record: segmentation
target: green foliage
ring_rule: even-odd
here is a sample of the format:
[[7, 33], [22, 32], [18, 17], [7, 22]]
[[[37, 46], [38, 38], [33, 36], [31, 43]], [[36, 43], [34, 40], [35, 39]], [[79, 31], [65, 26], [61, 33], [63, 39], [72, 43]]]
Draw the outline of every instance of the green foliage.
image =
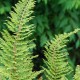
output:
[[6, 19], [8, 11], [9, 13], [11, 9], [11, 0], [0, 0], [0, 31], [4, 28], [6, 28], [4, 24], [3, 24], [5, 19]]
[[0, 65], [1, 63], [0, 70], [0, 75], [2, 78], [2, 80], [6, 80], [7, 77], [10, 80], [32, 80], [37, 77], [37, 75], [41, 72], [32, 72], [33, 66], [32, 59], [36, 56], [32, 56], [32, 54], [33, 50], [32, 50], [34, 47], [33, 39], [30, 38], [33, 32], [34, 26], [34, 25], [29, 24], [29, 22], [33, 17], [30, 15], [34, 12], [32, 10], [34, 6], [34, 2], [36, 1], [32, 0], [22, 0], [20, 1], [16, 4], [14, 8], [14, 13], [13, 11], [10, 13], [11, 17], [9, 19], [6, 24], [10, 32], [11, 30], [14, 34], [11, 35], [7, 30], [3, 30], [2, 34], [2, 38], [0, 38]]
[[[55, 17], [54, 22], [56, 28], [56, 32], [58, 33], [69, 32], [77, 28], [80, 28], [80, 22], [79, 24], [80, 20], [79, 17], [79, 13], [80, 9], [79, 11], [80, 7], [80, 0], [67, 0], [69, 1], [65, 0], [61, 0], [55, 3], [59, 5], [56, 5], [56, 10], [60, 5], [60, 8], [56, 11], [58, 12], [54, 12], [57, 14], [53, 17]], [[70, 37], [70, 41], [73, 42], [75, 42], [75, 48], [79, 48], [80, 46], [80, 42], [79, 38], [80, 32], [76, 34], [78, 35], [77, 36], [73, 35]]]
[[[46, 44], [47, 41], [52, 39], [53, 36], [51, 30], [50, 29], [48, 17], [48, 13], [47, 6], [48, 0], [37, 0], [35, 10], [35, 15], [36, 15], [33, 21], [33, 22], [36, 26], [36, 35], [38, 39], [37, 40], [37, 41], [41, 48], [42, 47]], [[45, 6], [45, 4], [46, 4], [46, 5]]]
[[64, 76], [61, 76], [63, 77], [59, 80], [69, 80]]
[[4, 29], [8, 28], [4, 25], [5, 20], [6, 20], [8, 15], [12, 8], [13, 5], [14, 7], [14, 4], [19, 0], [0, 0], [0, 32], [3, 28]]
[[[36, 28], [37, 42], [37, 46], [44, 47], [44, 46], [48, 40], [49, 41], [53, 39], [51, 38], [56, 34], [58, 34], [66, 32], [70, 32], [77, 28], [80, 28], [80, 0], [46, 0], [47, 2], [46, 6], [44, 3], [45, 3], [45, 0], [37, 0], [38, 3], [36, 3], [35, 11], [36, 19], [35, 17], [35, 22], [37, 27]], [[80, 63], [80, 62], [77, 58], [78, 57], [80, 57], [79, 51], [80, 43], [80, 33], [79, 31], [76, 35], [74, 34], [69, 37], [70, 42], [69, 42], [70, 44], [69, 45], [70, 51], [73, 51], [69, 53], [73, 54], [71, 56], [71, 57], [73, 60], [72, 66], [73, 65], [74, 65], [76, 61], [76, 64]], [[38, 48], [38, 52], [40, 53], [42, 53], [40, 48], [40, 50], [39, 50]], [[48, 34], [48, 30], [49, 32], [51, 34]], [[43, 54], [39, 54], [41, 55]], [[77, 59], [77, 61], [75, 60]]]
[[[41, 15], [40, 15], [36, 17], [35, 16], [34, 23], [37, 27], [36, 28], [37, 37], [38, 35], [40, 38], [40, 46], [43, 47], [45, 45], [43, 44], [47, 44], [46, 43], [49, 39], [53, 39], [51, 38], [53, 37], [51, 32], [50, 31], [49, 25], [48, 24], [48, 20], [45, 16]], [[43, 20], [43, 18], [44, 18], [44, 19]]]
[[76, 71], [74, 76], [74, 80], [80, 80], [80, 66], [78, 65], [77, 64]]
[[[16, 50], [18, 47], [18, 51], [21, 51], [19, 55], [19, 52], [17, 55], [16, 60], [19, 60], [16, 64], [19, 62], [24, 61], [18, 59], [19, 57], [20, 56], [22, 60], [21, 54], [22, 56], [21, 52], [28, 53], [24, 55], [25, 58], [29, 53], [29, 56], [24, 59], [25, 61], [28, 57], [28, 61], [26, 65], [25, 63], [25, 67], [28, 63], [29, 61], [31, 66], [31, 67], [27, 66], [26, 68], [28, 69], [29, 68], [31, 72], [31, 75], [33, 76], [32, 74], [38, 74], [33, 72], [32, 73], [32, 66], [33, 68], [32, 59], [33, 59], [32, 55], [33, 51], [35, 53], [32, 49], [34, 48], [34, 44], [32, 39], [33, 38], [31, 37], [35, 35], [36, 41], [35, 40], [37, 48], [36, 46], [37, 51], [36, 54], [39, 52], [39, 53], [42, 53], [42, 50], [47, 41], [49, 41], [53, 40], [53, 38], [54, 35], [66, 32], [70, 32], [77, 28], [80, 28], [80, 0], [36, 0], [36, 2], [34, 11], [35, 18], [33, 19], [30, 17], [33, 12], [31, 9], [29, 10], [27, 9], [31, 7], [27, 7], [26, 4], [27, 6], [26, 2], [28, 1], [21, 0], [25, 2], [23, 3], [22, 5], [21, 1], [19, 5], [18, 3], [14, 9], [14, 12], [11, 12], [11, 17], [7, 22], [8, 31], [4, 30], [2, 33], [2, 38], [0, 38], [0, 48], [1, 54], [0, 52], [1, 58], [4, 62], [1, 63], [1, 65], [2, 65], [0, 70], [3, 70], [4, 73], [0, 73], [2, 74], [0, 75], [4, 74], [5, 77], [5, 74], [8, 78], [10, 75], [10, 70], [12, 73], [13, 68], [15, 68], [14, 65], [11, 65], [10, 67], [10, 63], [14, 64], [14, 61], [9, 60], [10, 61], [6, 61], [11, 58], [13, 60], [13, 57], [11, 57], [10, 53], [14, 53], [12, 50], [13, 47], [15, 47], [14, 43], [16, 43]], [[71, 57], [73, 61], [72, 63], [69, 61], [71, 61], [70, 59], [67, 61], [74, 66], [75, 66], [75, 61], [77, 65], [80, 61], [78, 60], [80, 57], [80, 53], [79, 55], [80, 49], [79, 51], [80, 43], [80, 33], [79, 31], [76, 35], [74, 34], [69, 37], [70, 43], [69, 45], [68, 45], [70, 49], [72, 49], [72, 52], [69, 53], [72, 53]], [[0, 3], [0, 31], [2, 31], [2, 29], [6, 29], [5, 25], [3, 25], [4, 20], [5, 20], [8, 14], [7, 13], [11, 10], [11, 6], [15, 4], [18, 1], [16, 0], [1, 0]], [[52, 64], [48, 65], [47, 62], [48, 61], [44, 61], [46, 65], [45, 69], [45, 75], [49, 78], [50, 76], [50, 79], [54, 77], [52, 74], [54, 74], [53, 73]], [[64, 72], [62, 69], [64, 70], [68, 64], [66, 64], [66, 61], [62, 60], [60, 61], [64, 64], [65, 63], [65, 65], [62, 65], [60, 70], [61, 72], [61, 74], [65, 74], [66, 75], [67, 71], [71, 70], [69, 69], [68, 69]], [[58, 77], [61, 77], [61, 80], [67, 80], [65, 75], [60, 75], [60, 73]], [[50, 50], [48, 49], [45, 55], [47, 56], [48, 54], [48, 51], [52, 50], [51, 49], [50, 45], [47, 44], [47, 49], [49, 45]], [[34, 35], [31, 35], [33, 32], [34, 26], [36, 26], [36, 30]], [[62, 53], [64, 54], [62, 57], [62, 58], [68, 56], [68, 54], [66, 54]], [[51, 58], [48, 60], [50, 61], [54, 59], [52, 58], [54, 57], [49, 57], [51, 54], [47, 57]], [[30, 25], [29, 21], [31, 21], [35, 24], [34, 25]], [[19, 64], [22, 66], [21, 68], [19, 65], [15, 65], [21, 69], [24, 65]], [[61, 48], [60, 52], [68, 49]], [[78, 78], [76, 76], [77, 72], [74, 77], [76, 79], [74, 80], [78, 79], [77, 80], [79, 79], [79, 75]], [[52, 45], [52, 48], [58, 44], [58, 42], [54, 45]], [[42, 62], [37, 60], [36, 59], [37, 63], [41, 62], [42, 64]], [[41, 55], [40, 60], [41, 60], [42, 56], [43, 58], [42, 54], [39, 55]], [[7, 74], [4, 72], [6, 71], [9, 71]], [[17, 75], [16, 71], [14, 76]], [[18, 38], [14, 38], [17, 36], [19, 36]], [[7, 69], [4, 71], [3, 67], [4, 68]], [[30, 5], [31, 6], [33, 4], [29, 4], [28, 6]], [[24, 11], [23, 7], [26, 8]], [[57, 47], [59, 48], [61, 44]], [[52, 70], [52, 71], [49, 72], [49, 70]], [[29, 71], [28, 70], [28, 74], [29, 76]], [[46, 80], [44, 77], [43, 80]], [[21, 29], [19, 32], [19, 28]], [[35, 66], [36, 64], [38, 68], [38, 66], [36, 63]], [[23, 4], [24, 4], [26, 5], [24, 6]], [[21, 47], [25, 46], [24, 47], [24, 48]], [[57, 60], [58, 59], [54, 60], [57, 61]], [[55, 64], [58, 65], [58, 64], [59, 63]], [[9, 68], [5, 68], [7, 67], [9, 67]], [[9, 75], [6, 75], [8, 74], [9, 72]], [[20, 76], [22, 74], [21, 72]], [[31, 77], [27, 78], [29, 79]], [[10, 33], [8, 32], [11, 31]], [[65, 44], [68, 42], [64, 43]], [[68, 53], [67, 50], [66, 52]], [[3, 55], [6, 54], [8, 55]], [[3, 64], [5, 63], [6, 65]], [[46, 69], [49, 68], [48, 70]], [[25, 72], [24, 74], [26, 75]], [[53, 41], [50, 44], [53, 42], [54, 43]], [[64, 47], [66, 47], [65, 45]], [[71, 46], [72, 48], [70, 48]], [[61, 59], [60, 57], [59, 59]], [[54, 40], [55, 41], [57, 40]], [[54, 69], [55, 71], [55, 68]]]
[[48, 3], [48, 0], [37, 0], [38, 2], [38, 3], [42, 1], [46, 4]]
[[10, 1], [12, 0], [1, 0], [0, 3], [0, 14], [3, 14], [10, 11], [11, 10], [11, 6]]
[[59, 3], [63, 5], [62, 6], [65, 8], [63, 9], [70, 9], [75, 8], [76, 10], [79, 6], [80, 8], [80, 0], [68, 0], [70, 1], [64, 0], [60, 0]]
[[[80, 0], [37, 0], [37, 2], [35, 10], [35, 14], [37, 18], [35, 18], [35, 22], [37, 27], [36, 31], [37, 35], [40, 40], [41, 41], [37, 40], [41, 43], [37, 43], [41, 45], [40, 47], [43, 47], [47, 41], [51, 40], [53, 35], [51, 34], [57, 34], [66, 32], [70, 32], [77, 28], [80, 28], [80, 12], [79, 14], [80, 10]], [[73, 48], [73, 47], [78, 48], [80, 47], [80, 40], [79, 38], [80, 32], [78, 33], [76, 34], [78, 35], [72, 35], [70, 38], [71, 43], [74, 43], [74, 46], [70, 46]], [[44, 36], [42, 38], [42, 34], [46, 36]], [[45, 42], [43, 41], [45, 38]], [[40, 33], [37, 32], [41, 31], [40, 32]], [[45, 4], [46, 2], [46, 6]]]
[[69, 75], [71, 73], [72, 69], [68, 61], [68, 56], [69, 54], [66, 48], [66, 44], [68, 41], [66, 38], [70, 37], [71, 35], [79, 31], [79, 29], [76, 29], [75, 31], [68, 33], [67, 33], [56, 35], [54, 39], [49, 42], [47, 42], [46, 47], [45, 45], [46, 51], [44, 52], [45, 54], [45, 56], [47, 60], [48, 61], [44, 60], [44, 64], [47, 66], [42, 68], [45, 70], [44, 75], [45, 75], [47, 80], [60, 80], [62, 78], [62, 79], [63, 80], [65, 79], [63, 78], [62, 77], [62, 76]]
[[[46, 41], [51, 40], [53, 35], [52, 36], [53, 32], [55, 34], [73, 31], [74, 29], [79, 28], [80, 24], [79, 21], [80, 23], [79, 15], [80, 15], [79, 13], [80, 9], [79, 11], [80, 5], [80, 0], [67, 0], [69, 1], [65, 0], [57, 0], [59, 1], [55, 0], [36, 0], [35, 14], [36, 16], [34, 20], [33, 21], [37, 27], [36, 31], [37, 37], [41, 40], [37, 40], [39, 43], [37, 45], [41, 44], [40, 45], [40, 47], [43, 47], [45, 45]], [[75, 47], [78, 48], [79, 48], [80, 44], [80, 42], [79, 37], [80, 33], [78, 33], [76, 38], [75, 34], [74, 36], [73, 34], [70, 38], [71, 42], [74, 42], [75, 43]], [[0, 1], [1, 5], [4, 5], [5, 2], [7, 5], [8, 6], [12, 5], [11, 2], [13, 3], [14, 2], [17, 0], [15, 0], [12, 2], [13, 1], [9, 0], [10, 1], [6, 0], [5, 1], [1, 1], [1, 3]], [[10, 11], [9, 9], [8, 7], [8, 11]], [[5, 11], [4, 14], [6, 11], [5, 9]], [[1, 27], [2, 29], [2, 24]], [[41, 35], [43, 34], [44, 36]], [[3, 6], [2, 8], [4, 8]], [[45, 42], [44, 40], [45, 38]], [[8, 3], [10, 4], [7, 4]], [[4, 18], [4, 15], [3, 16]]]

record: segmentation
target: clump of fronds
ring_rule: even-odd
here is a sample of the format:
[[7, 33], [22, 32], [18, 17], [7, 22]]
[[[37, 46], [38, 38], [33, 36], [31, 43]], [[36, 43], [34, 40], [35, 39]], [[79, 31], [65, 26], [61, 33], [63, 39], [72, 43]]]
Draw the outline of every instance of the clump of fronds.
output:
[[77, 65], [76, 70], [74, 77], [74, 80], [80, 80], [80, 65]]
[[66, 47], [66, 43], [69, 41], [65, 38], [67, 38], [73, 34], [79, 31], [79, 29], [76, 29], [75, 31], [68, 33], [67, 33], [56, 35], [54, 39], [49, 42], [48, 41], [45, 47], [45, 49], [46, 49], [44, 53], [45, 53], [45, 56], [47, 60], [44, 60], [44, 63], [45, 67], [43, 67], [45, 71], [44, 72], [45, 77], [46, 75], [46, 80], [60, 80], [63, 75], [65, 76], [71, 73], [72, 72], [72, 68], [68, 62], [68, 56], [69, 54]]
[[32, 72], [33, 65], [32, 60], [35, 57], [33, 56], [32, 55], [32, 50], [34, 47], [33, 40], [30, 38], [33, 32], [34, 25], [30, 24], [29, 25], [29, 21], [33, 18], [31, 15], [33, 12], [33, 10], [32, 10], [34, 6], [35, 2], [34, 0], [21, 0], [15, 5], [14, 9], [15, 10], [10, 13], [11, 17], [9, 19], [6, 24], [9, 30], [10, 31], [14, 33], [12, 36], [7, 30], [4, 30], [2, 33], [2, 38], [0, 38], [0, 65], [1, 63], [0, 70], [0, 75], [1, 75], [3, 80], [6, 80], [7, 77], [9, 80], [31, 80], [35, 78], [40, 72]]

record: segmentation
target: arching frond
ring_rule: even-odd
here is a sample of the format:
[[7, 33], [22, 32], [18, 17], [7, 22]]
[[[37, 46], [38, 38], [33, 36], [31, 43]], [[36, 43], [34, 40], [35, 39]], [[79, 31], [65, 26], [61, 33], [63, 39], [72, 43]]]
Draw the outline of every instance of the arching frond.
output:
[[48, 41], [45, 47], [45, 49], [46, 49], [44, 53], [45, 53], [45, 56], [47, 60], [44, 60], [44, 65], [46, 66], [42, 68], [45, 70], [44, 73], [45, 77], [46, 75], [46, 80], [60, 80], [62, 76], [64, 76], [72, 72], [72, 69], [69, 63], [68, 62], [68, 56], [69, 54], [66, 48], [66, 43], [69, 41], [65, 38], [67, 38], [73, 34], [79, 31], [79, 29], [76, 29], [75, 31], [68, 33], [67, 33], [56, 35], [54, 39], [49, 42]]
[[32, 51], [35, 45], [34, 44], [32, 39], [30, 39], [30, 37], [33, 32], [34, 25], [30, 24], [29, 25], [29, 21], [33, 18], [31, 15], [33, 12], [33, 10], [32, 10], [34, 6], [35, 2], [34, 0], [21, 0], [15, 5], [14, 9], [15, 10], [10, 13], [11, 17], [9, 19], [6, 24], [9, 30], [13, 32], [15, 34], [11, 35], [7, 30], [4, 30], [2, 33], [2, 38], [0, 38], [0, 65], [1, 63], [0, 70], [0, 76], [1, 74], [2, 78], [5, 78], [2, 80], [6, 80], [7, 77], [10, 80], [32, 80], [41, 72], [32, 72], [33, 66], [32, 60], [34, 57], [32, 55]]

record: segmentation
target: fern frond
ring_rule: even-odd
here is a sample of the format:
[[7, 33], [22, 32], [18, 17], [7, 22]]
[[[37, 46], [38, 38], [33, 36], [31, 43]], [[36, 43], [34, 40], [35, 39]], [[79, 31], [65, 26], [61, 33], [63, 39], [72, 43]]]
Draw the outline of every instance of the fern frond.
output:
[[59, 80], [69, 80], [64, 76], [61, 76], [63, 77]]
[[66, 48], [66, 43], [69, 41], [65, 38], [67, 38], [73, 34], [79, 31], [79, 29], [76, 29], [76, 30], [70, 33], [67, 33], [56, 35], [54, 39], [49, 42], [47, 42], [46, 47], [45, 45], [46, 51], [44, 51], [45, 55], [45, 56], [47, 60], [44, 60], [45, 67], [42, 68], [46, 71], [44, 73], [45, 75], [47, 80], [60, 80], [60, 79], [64, 74], [64, 76], [72, 72], [72, 69], [69, 63], [68, 62], [68, 54], [69, 54]]
[[0, 70], [0, 75], [2, 75], [5, 79], [3, 80], [6, 80], [6, 78], [9, 78], [9, 80], [31, 80], [35, 78], [36, 78], [36, 76], [41, 72], [32, 72], [33, 65], [32, 60], [34, 57], [32, 55], [32, 50], [34, 47], [35, 46], [32, 39], [30, 39], [30, 37], [33, 32], [33, 30], [34, 26], [29, 24], [29, 22], [32, 18], [31, 14], [33, 13], [33, 10], [32, 10], [34, 6], [35, 2], [34, 0], [23, 0], [19, 1], [14, 8], [14, 12], [13, 10], [10, 14], [11, 14], [11, 16], [7, 22], [6, 24], [9, 30], [13, 32], [15, 34], [11, 35], [7, 30], [4, 30], [2, 33], [2, 38], [0, 38], [0, 65], [1, 63]]
[[80, 65], [77, 65], [76, 70], [74, 77], [74, 80], [80, 80]]

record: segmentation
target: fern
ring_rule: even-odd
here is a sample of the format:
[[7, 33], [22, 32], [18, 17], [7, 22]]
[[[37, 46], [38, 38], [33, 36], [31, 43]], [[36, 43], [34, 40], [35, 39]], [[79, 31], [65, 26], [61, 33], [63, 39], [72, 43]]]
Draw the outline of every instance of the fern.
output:
[[64, 76], [61, 76], [63, 77], [59, 80], [69, 80]]
[[76, 71], [74, 76], [74, 80], [80, 80], [80, 66], [78, 65], [77, 64]]
[[60, 80], [62, 77], [62, 80], [63, 80], [62, 76], [65, 76], [71, 73], [72, 71], [72, 69], [69, 63], [68, 62], [68, 52], [66, 48], [66, 44], [68, 41], [66, 38], [79, 31], [77, 28], [76, 30], [70, 33], [66, 33], [58, 35], [55, 36], [54, 40], [52, 40], [52, 41], [47, 43], [45, 47], [46, 49], [45, 53], [44, 51], [47, 61], [45, 60], [44, 59], [44, 63], [46, 66], [42, 68], [45, 70], [44, 75], [45, 75], [47, 80]]
[[11, 35], [7, 30], [3, 30], [2, 34], [2, 38], [0, 38], [0, 65], [1, 63], [0, 70], [0, 74], [2, 78], [2, 80], [6, 80], [7, 77], [10, 80], [31, 80], [35, 78], [36, 78], [36, 76], [41, 72], [32, 72], [33, 65], [32, 60], [35, 57], [33, 56], [32, 55], [32, 50], [34, 47], [33, 41], [34, 40], [30, 39], [31, 34], [32, 36], [34, 25], [30, 25], [29, 22], [33, 17], [31, 15], [33, 12], [33, 10], [32, 10], [34, 6], [35, 2], [34, 0], [23, 0], [19, 1], [15, 6], [14, 9], [15, 10], [10, 13], [11, 17], [9, 19], [6, 24], [9, 30], [15, 34]]

